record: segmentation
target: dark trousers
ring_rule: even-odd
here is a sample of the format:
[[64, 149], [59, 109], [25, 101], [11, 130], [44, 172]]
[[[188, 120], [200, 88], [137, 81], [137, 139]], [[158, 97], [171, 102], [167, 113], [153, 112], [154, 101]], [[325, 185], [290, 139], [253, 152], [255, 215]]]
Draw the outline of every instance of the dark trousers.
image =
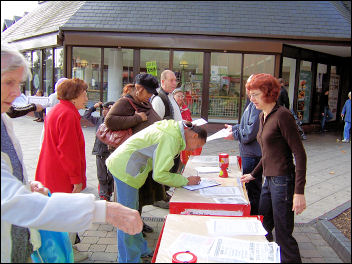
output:
[[113, 177], [107, 168], [105, 162], [107, 158], [107, 157], [96, 155], [97, 176], [99, 183], [100, 188], [99, 195], [99, 196], [103, 196], [109, 199], [110, 199], [112, 193], [114, 188], [114, 181]]
[[[262, 177], [261, 175], [254, 180], [253, 180], [245, 184], [247, 192], [251, 207], [250, 214], [253, 215], [258, 215], [259, 204], [262, 185]], [[253, 170], [257, 165], [259, 162], [261, 158], [259, 157], [242, 157], [242, 166], [243, 174], [247, 174], [253, 171]]]
[[275, 226], [275, 231], [276, 243], [280, 246], [281, 262], [288, 262], [301, 263], [301, 259], [298, 245], [295, 239], [292, 235], [294, 227], [294, 213], [292, 210], [294, 187], [294, 177], [290, 175], [291, 176], [282, 176], [266, 177], [263, 185], [260, 199], [259, 214], [263, 215], [263, 225], [267, 232], [267, 239], [272, 242], [273, 238], [272, 231]]

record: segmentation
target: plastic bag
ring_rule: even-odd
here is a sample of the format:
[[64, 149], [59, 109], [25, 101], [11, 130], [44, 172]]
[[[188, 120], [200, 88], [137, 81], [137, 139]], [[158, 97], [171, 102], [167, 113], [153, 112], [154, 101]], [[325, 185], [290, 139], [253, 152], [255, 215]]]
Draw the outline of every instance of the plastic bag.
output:
[[31, 256], [34, 263], [74, 263], [74, 258], [72, 246], [69, 236], [67, 232], [59, 232], [43, 230], [38, 230], [41, 236], [41, 241], [42, 245], [39, 249], [33, 252]]
[[[59, 232], [43, 230], [38, 230], [40, 235], [41, 245], [38, 249], [33, 252], [31, 256], [33, 263], [74, 263], [74, 258], [72, 245], [69, 236], [68, 232]], [[48, 196], [51, 196], [50, 192]]]

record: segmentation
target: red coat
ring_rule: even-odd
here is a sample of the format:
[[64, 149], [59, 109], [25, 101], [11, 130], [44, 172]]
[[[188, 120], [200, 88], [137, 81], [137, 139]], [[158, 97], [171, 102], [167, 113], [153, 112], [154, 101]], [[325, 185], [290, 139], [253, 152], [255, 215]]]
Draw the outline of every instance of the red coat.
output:
[[191, 112], [187, 106], [188, 105], [183, 104], [181, 108], [180, 106], [181, 115], [183, 120], [189, 121], [192, 122]]
[[82, 189], [86, 188], [86, 171], [85, 148], [85, 143], [80, 121], [81, 116], [75, 107], [70, 101], [60, 100], [60, 103], [55, 106], [45, 120], [45, 128], [44, 137], [36, 171], [35, 180], [39, 181], [53, 193], [58, 192], [72, 193], [73, 188], [73, 184], [77, 184], [82, 183]]

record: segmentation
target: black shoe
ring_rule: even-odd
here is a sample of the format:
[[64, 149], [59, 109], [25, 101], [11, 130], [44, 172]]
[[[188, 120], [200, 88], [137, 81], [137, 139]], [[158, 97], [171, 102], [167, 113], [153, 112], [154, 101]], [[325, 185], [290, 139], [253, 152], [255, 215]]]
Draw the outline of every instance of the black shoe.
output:
[[149, 226], [143, 222], [143, 232], [147, 233], [151, 233], [154, 232], [153, 228]]
[[37, 121], [41, 118], [37, 118], [32, 121]]
[[166, 202], [162, 200], [160, 201], [154, 202], [154, 203], [153, 205], [160, 208], [165, 209], [169, 209], [169, 202]]

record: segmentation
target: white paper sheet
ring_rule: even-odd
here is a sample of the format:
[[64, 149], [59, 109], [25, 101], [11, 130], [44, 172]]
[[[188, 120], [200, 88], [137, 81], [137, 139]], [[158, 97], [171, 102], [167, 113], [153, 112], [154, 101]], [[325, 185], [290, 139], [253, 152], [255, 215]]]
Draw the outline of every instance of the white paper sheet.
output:
[[280, 247], [274, 242], [260, 242], [236, 239], [223, 237], [218, 237], [214, 242], [212, 246], [208, 255], [208, 261], [221, 262], [228, 262], [263, 263], [280, 263]]
[[209, 141], [221, 138], [227, 137], [229, 134], [229, 133], [225, 128], [208, 137], [207, 138], [207, 142], [209, 142]]
[[221, 184], [216, 181], [216, 180], [211, 179], [201, 178], [201, 180], [200, 184], [196, 185], [189, 185], [181, 186], [184, 188], [191, 191], [195, 190], [204, 189], [202, 188], [207, 188], [219, 185]]
[[223, 204], [248, 204], [248, 203], [245, 198], [241, 195], [242, 196], [238, 196], [220, 197], [214, 197], [213, 199], [216, 203]]
[[195, 254], [196, 255], [208, 255], [210, 249], [215, 239], [214, 237], [203, 236], [189, 233], [182, 232], [175, 240], [172, 244], [168, 249], [171, 255], [178, 252], [183, 251], [189, 251]]
[[241, 187], [237, 186], [233, 187], [216, 187], [204, 189], [200, 190], [200, 194], [206, 196], [230, 196], [243, 195], [243, 193], [241, 189]]
[[257, 219], [242, 219], [238, 218], [236, 219], [221, 219], [211, 220], [207, 221], [207, 225], [209, 234], [215, 234], [221, 236], [226, 236], [247, 235], [257, 235], [262, 236], [268, 234], [262, 225], [262, 223]]
[[195, 167], [195, 169], [198, 174], [211, 173], [218, 173], [220, 172], [220, 168], [218, 167], [209, 167], [203, 166], [205, 167]]
[[219, 157], [217, 156], [205, 156], [199, 155], [201, 156], [191, 156], [189, 160], [189, 162], [196, 163], [202, 163], [206, 164], [210, 166], [214, 165], [217, 166], [219, 165]]
[[203, 124], [209, 123], [207, 121], [202, 118], [200, 119], [199, 119], [192, 121], [192, 124], [198, 126], [205, 125]]
[[29, 105], [31, 103], [44, 105], [48, 104], [49, 100], [49, 97], [39, 96], [28, 96], [28, 101]]

